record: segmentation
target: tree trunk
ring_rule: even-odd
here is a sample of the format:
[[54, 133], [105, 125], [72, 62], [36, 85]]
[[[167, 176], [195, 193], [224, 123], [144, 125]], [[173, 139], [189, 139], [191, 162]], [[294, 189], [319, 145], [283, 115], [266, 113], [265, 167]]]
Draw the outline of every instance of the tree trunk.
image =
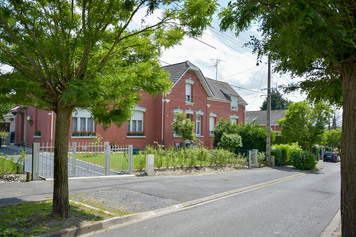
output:
[[342, 229], [342, 236], [356, 236], [356, 121], [356, 69], [355, 64], [352, 67], [344, 68], [344, 72], [342, 76], [343, 90], [343, 119], [341, 161], [341, 207]]
[[69, 197], [68, 182], [68, 156], [67, 158], [68, 150], [69, 132], [70, 120], [71, 114], [73, 109], [66, 108], [60, 101], [57, 106], [56, 117], [55, 144], [54, 155], [54, 176], [53, 197], [52, 216], [59, 218], [68, 218], [70, 215]]

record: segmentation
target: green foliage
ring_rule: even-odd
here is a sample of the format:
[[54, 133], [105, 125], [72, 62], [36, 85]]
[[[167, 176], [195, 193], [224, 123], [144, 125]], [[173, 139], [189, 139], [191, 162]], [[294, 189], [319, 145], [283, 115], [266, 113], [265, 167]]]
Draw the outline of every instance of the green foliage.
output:
[[213, 130], [214, 132], [214, 147], [219, 147], [218, 143], [220, 142], [222, 137], [224, 133], [228, 134], [232, 134], [237, 133], [237, 125], [231, 123], [230, 121], [223, 118], [216, 124], [216, 125]]
[[94, 210], [93, 208], [88, 208], [82, 205], [74, 203], [71, 203], [72, 218], [68, 219], [58, 219], [54, 218], [49, 215], [51, 211], [52, 203], [51, 201], [46, 201], [42, 202], [29, 202], [10, 205], [4, 205], [0, 206], [0, 223], [1, 221], [0, 230], [1, 236], [44, 236], [53, 235], [63, 229], [68, 228], [68, 226], [79, 225], [84, 222], [97, 221], [113, 217], [113, 216], [98, 210]]
[[[0, 93], [0, 122], [3, 122], [3, 116], [8, 113], [9, 113], [11, 109], [15, 107], [15, 105], [10, 99], [8, 94], [1, 94], [2, 88], [1, 86]], [[1, 76], [1, 71], [0, 74]]]
[[[242, 150], [253, 149], [257, 149], [261, 151], [265, 151], [266, 143], [266, 133], [267, 131], [265, 127], [261, 127], [257, 124], [232, 124], [229, 120], [221, 119], [217, 124], [214, 129], [214, 146], [219, 147], [223, 147], [220, 143], [224, 134], [237, 134], [241, 137], [242, 141]], [[273, 143], [275, 136], [272, 132], [271, 137]]]
[[341, 146], [342, 130], [340, 129], [333, 129], [335, 130], [330, 130], [326, 131], [323, 137], [323, 145], [329, 146], [333, 148], [337, 147], [340, 151]]
[[257, 159], [259, 167], [261, 167], [265, 164], [266, 160], [266, 153], [264, 152], [258, 152], [257, 157]]
[[17, 174], [22, 173], [23, 167], [23, 163], [25, 159], [25, 152], [23, 152], [19, 155], [21, 156], [15, 161], [15, 157], [13, 156], [5, 155], [2, 153], [0, 153], [0, 178], [4, 176], [6, 174]]
[[355, 7], [353, 1], [343, 1], [339, 0], [330, 2], [326, 0], [314, 1], [293, 1], [286, 4], [284, 0], [250, 1], [234, 0], [220, 13], [221, 21], [220, 25], [223, 30], [232, 29], [238, 34], [247, 29], [257, 19], [263, 36], [260, 39], [253, 37], [250, 43], [260, 59], [265, 55], [269, 55], [271, 59], [276, 65], [275, 70], [282, 72], [288, 71], [297, 76], [308, 74], [306, 80], [296, 85], [293, 89], [300, 88], [308, 93], [308, 97], [313, 100], [322, 99], [341, 106], [342, 100], [341, 79], [340, 75], [347, 72], [346, 67], [355, 65], [356, 47], [354, 40], [356, 36], [355, 27]]
[[298, 169], [304, 170], [308, 170], [315, 169], [317, 162], [317, 156], [314, 154], [306, 151], [303, 151], [299, 152], [294, 152], [291, 157], [293, 166]]
[[[272, 89], [271, 92], [271, 110], [283, 110], [287, 109], [290, 103], [290, 101], [284, 98], [283, 97], [281, 93], [276, 89]], [[261, 111], [267, 110], [267, 96], [266, 98], [263, 102], [262, 106], [260, 108]]]
[[[164, 167], [168, 168], [187, 167], [194, 167], [199, 166], [203, 167], [210, 166], [229, 166], [240, 167], [246, 165], [246, 157], [239, 155], [224, 149], [216, 149], [210, 150], [204, 147], [197, 147], [186, 149], [182, 148], [174, 149], [171, 147], [164, 151], [159, 148], [155, 148], [151, 146], [147, 146], [144, 154], [135, 157], [135, 167], [137, 169], [136, 162], [144, 163], [141, 159], [145, 159], [146, 154], [155, 154], [155, 167], [158, 168]], [[141, 161], [137, 161], [138, 158]]]
[[224, 133], [222, 137], [221, 136], [221, 140], [218, 144], [219, 147], [222, 147], [230, 151], [231, 152], [235, 152], [238, 147], [242, 147], [242, 143], [241, 136], [240, 136], [237, 134], [230, 134]]
[[194, 130], [195, 123], [191, 121], [192, 120], [186, 118], [186, 114], [184, 113], [179, 113], [177, 114], [176, 115], [175, 120], [172, 124], [174, 133], [182, 138], [182, 143], [183, 143], [187, 140], [191, 141], [195, 141], [196, 140]]
[[287, 144], [273, 145], [271, 151], [271, 155], [275, 156], [275, 164], [276, 166], [280, 166], [287, 165], [291, 163], [291, 160], [292, 154], [296, 153], [301, 152], [303, 151], [299, 145], [297, 144], [299, 143], [294, 143], [292, 144]]
[[293, 103], [293, 101], [286, 112], [285, 117], [277, 121], [282, 128], [282, 132], [283, 140], [287, 142], [298, 142], [303, 148], [303, 149], [311, 151], [312, 145], [321, 142], [322, 136], [325, 130], [325, 127], [328, 121], [328, 118], [330, 114], [330, 108], [325, 104], [320, 102], [314, 105], [313, 107], [308, 105], [307, 102], [299, 102]]
[[[242, 148], [245, 149], [257, 149], [260, 151], [265, 151], [266, 147], [266, 137], [267, 131], [266, 127], [260, 127], [259, 124], [239, 124], [237, 128], [237, 133], [241, 136], [243, 145]], [[273, 142], [275, 138], [274, 134], [272, 132], [271, 134], [271, 142]]]

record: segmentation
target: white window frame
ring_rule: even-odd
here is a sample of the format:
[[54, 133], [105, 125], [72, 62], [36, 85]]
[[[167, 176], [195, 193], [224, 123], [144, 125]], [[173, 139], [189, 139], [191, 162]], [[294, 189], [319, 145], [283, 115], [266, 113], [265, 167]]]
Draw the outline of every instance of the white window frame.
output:
[[231, 123], [234, 124], [238, 124], [238, 122], [239, 116], [235, 115], [231, 115], [230, 118]]
[[186, 104], [194, 105], [193, 101], [193, 97], [192, 99], [193, 93], [193, 87], [194, 81], [190, 78], [185, 80], [186, 83], [185, 88], [185, 100]]
[[202, 115], [198, 114], [196, 114], [196, 121], [195, 125], [196, 129], [196, 135], [198, 136], [202, 136]]
[[133, 115], [128, 121], [127, 124], [127, 136], [130, 137], [141, 137], [145, 135], [141, 135], [137, 136], [132, 134], [128, 134], [131, 132], [140, 132], [144, 133], [144, 120], [146, 109], [146, 108], [141, 107], [137, 106], [134, 108]]
[[210, 136], [214, 136], [214, 134], [213, 130], [215, 127], [215, 122], [216, 116], [211, 116], [210, 114], [209, 121], [209, 132]]
[[[86, 131], [96, 132], [95, 131], [95, 124], [94, 120], [90, 111], [86, 109], [75, 109], [72, 114], [72, 132], [77, 131], [81, 132]], [[81, 123], [84, 123], [84, 129], [81, 129], [81, 128], [83, 124]], [[75, 125], [74, 120], [76, 120], [76, 124]], [[89, 129], [91, 127], [94, 129]], [[91, 125], [91, 126], [89, 125], [90, 123]]]
[[231, 96], [231, 110], [236, 111], [238, 111], [238, 97], [234, 96]]

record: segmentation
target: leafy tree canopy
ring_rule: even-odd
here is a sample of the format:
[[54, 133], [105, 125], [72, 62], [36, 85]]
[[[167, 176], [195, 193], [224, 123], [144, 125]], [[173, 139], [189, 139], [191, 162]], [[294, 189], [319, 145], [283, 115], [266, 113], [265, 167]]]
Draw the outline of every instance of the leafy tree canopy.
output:
[[334, 130], [329, 130], [325, 132], [323, 139], [323, 145], [325, 145], [334, 148], [338, 148], [340, 151], [341, 145], [342, 130], [340, 129], [332, 129]]
[[325, 130], [325, 126], [326, 126], [328, 122], [328, 118], [330, 114], [329, 106], [323, 103], [319, 102], [314, 106], [310, 106], [305, 102], [299, 102], [293, 103], [293, 101], [286, 112], [285, 117], [277, 121], [282, 128], [282, 132], [283, 140], [289, 143], [296, 142], [301, 145], [305, 149], [310, 150], [314, 144], [320, 143], [322, 140], [322, 136]]
[[[158, 60], [163, 49], [170, 47], [180, 42], [184, 35], [196, 36], [202, 33], [216, 7], [214, 1], [185, 1], [181, 6], [175, 5], [173, 0], [110, 1], [2, 1], [0, 8], [0, 63], [14, 68], [11, 72], [1, 75], [0, 81], [2, 86], [10, 91], [15, 91], [11, 98], [23, 103], [25, 98], [30, 102], [46, 109], [57, 111], [59, 100], [68, 108], [81, 107], [90, 107], [97, 121], [106, 124], [123, 122], [131, 115], [130, 108], [134, 107], [140, 98], [140, 89], [153, 95], [167, 90], [170, 85], [167, 74], [161, 70]], [[167, 10], [162, 11], [156, 22], [142, 27], [136, 27], [132, 20], [139, 12], [145, 11], [143, 20], [154, 14], [156, 9], [164, 6]]]
[[[284, 96], [276, 89], [272, 89], [271, 92], [271, 110], [282, 110], [287, 109], [290, 103], [290, 101], [282, 97]], [[263, 102], [262, 106], [260, 108], [261, 111], [267, 110], [267, 97]]]
[[[22, 0], [18, 1], [0, 0], [0, 64], [13, 68], [8, 72], [0, 75], [1, 94], [10, 95], [12, 100], [21, 104], [32, 104], [56, 112], [54, 163], [54, 187], [52, 216], [65, 218], [69, 216], [68, 179], [68, 169], [67, 160], [70, 119], [73, 109], [77, 107], [86, 107], [91, 109], [96, 121], [105, 125], [123, 123], [132, 115], [131, 110], [141, 98], [141, 90], [152, 95], [166, 92], [170, 87], [169, 75], [160, 68], [159, 58], [163, 50], [179, 43], [185, 35], [192, 36], [199, 36], [210, 22], [217, 5], [215, 0], [187, 0], [182, 2], [173, 0], [125, 0], [89, 1], [83, 0], [65, 1]], [[145, 22], [144, 26], [139, 27], [132, 20], [138, 15], [142, 15], [141, 22]], [[153, 22], [148, 17], [158, 18]], [[158, 12], [162, 13], [157, 17]]]
[[257, 19], [260, 25], [259, 29], [262, 33], [262, 39], [254, 37], [248, 45], [252, 45], [260, 60], [267, 53], [276, 65], [275, 70], [282, 72], [290, 72], [295, 76], [302, 76], [307, 72], [308, 79], [296, 85], [291, 89], [300, 88], [307, 91], [310, 99], [315, 100], [323, 99], [341, 105], [342, 101], [342, 94], [341, 77], [347, 65], [354, 65], [356, 58], [356, 33], [355, 29], [356, 5], [354, 1], [343, 1], [339, 0], [333, 1], [326, 0], [314, 1], [290, 1], [278, 0], [256, 1], [239, 0], [231, 2], [220, 14], [221, 20], [221, 28], [225, 30], [230, 29], [234, 30], [237, 35], [248, 28]]

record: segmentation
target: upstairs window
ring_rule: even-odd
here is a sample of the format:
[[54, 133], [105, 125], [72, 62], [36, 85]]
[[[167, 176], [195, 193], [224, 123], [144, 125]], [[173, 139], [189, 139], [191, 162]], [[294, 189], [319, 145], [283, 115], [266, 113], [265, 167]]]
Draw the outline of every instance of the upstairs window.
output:
[[238, 98], [235, 96], [231, 96], [231, 110], [233, 110], [237, 111], [238, 109]]
[[194, 83], [194, 81], [189, 78], [190, 79], [186, 79], [185, 82], [186, 82], [185, 87], [186, 92], [185, 97], [186, 104], [193, 104], [192, 93], [192, 87]]
[[192, 85], [190, 84], [186, 84], [186, 102], [190, 102], [191, 104], [192, 100]]

